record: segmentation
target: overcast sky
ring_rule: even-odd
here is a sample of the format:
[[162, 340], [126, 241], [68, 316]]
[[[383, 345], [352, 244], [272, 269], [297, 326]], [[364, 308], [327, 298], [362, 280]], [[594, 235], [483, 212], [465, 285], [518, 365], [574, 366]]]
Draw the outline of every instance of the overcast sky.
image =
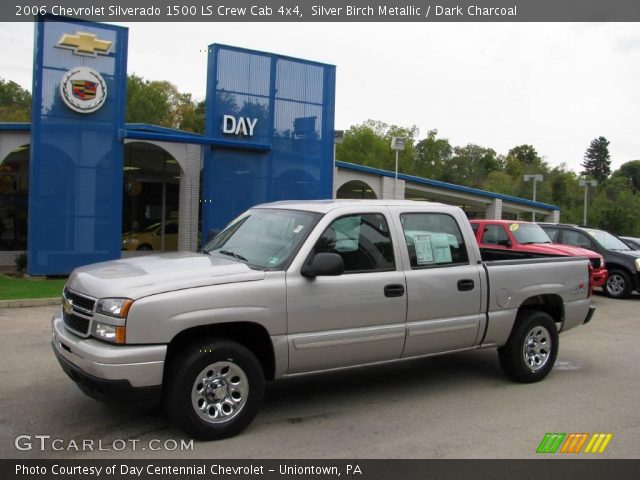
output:
[[[492, 23], [307, 23], [301, 24], [183, 23], [130, 23], [128, 71], [150, 80], [168, 80], [200, 100], [205, 97], [207, 46], [213, 42], [273, 52], [332, 64], [337, 66], [336, 129], [345, 129], [369, 119], [405, 126], [417, 125], [422, 137], [433, 128], [454, 145], [479, 144], [504, 154], [515, 145], [530, 144], [553, 166], [563, 163], [578, 172], [585, 150], [593, 138], [603, 135], [609, 140], [613, 170], [629, 160], [640, 159], [640, 24]], [[0, 24], [0, 77], [14, 81], [31, 90], [33, 43], [33, 24]]]

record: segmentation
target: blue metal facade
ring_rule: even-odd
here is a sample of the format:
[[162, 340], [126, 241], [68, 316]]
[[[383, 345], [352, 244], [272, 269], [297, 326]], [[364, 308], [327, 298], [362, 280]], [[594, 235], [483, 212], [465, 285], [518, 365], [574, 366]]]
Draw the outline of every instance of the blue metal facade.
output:
[[[261, 52], [214, 44], [209, 47], [205, 136], [215, 141], [204, 153], [202, 208], [202, 230], [204, 235], [211, 228], [220, 228], [243, 211], [255, 204], [283, 199], [319, 199], [332, 197], [333, 167], [333, 140], [335, 97], [335, 66], [328, 65]], [[256, 122], [251, 132], [247, 129], [225, 134], [223, 126], [225, 115], [233, 117], [238, 124], [242, 118], [249, 124]]]
[[[68, 274], [75, 267], [89, 263], [120, 257], [123, 178], [123, 143], [118, 133], [124, 126], [127, 46], [128, 32], [126, 28], [45, 16], [36, 23], [30, 168], [29, 211], [28, 273], [40, 275]], [[108, 85], [105, 104], [96, 112], [85, 114], [75, 112], [62, 102], [59, 89], [62, 78], [69, 70], [79, 66], [87, 66], [100, 73]], [[64, 33], [73, 35], [80, 31], [95, 34], [99, 39], [115, 42], [107, 55], [88, 56], [56, 46]]]

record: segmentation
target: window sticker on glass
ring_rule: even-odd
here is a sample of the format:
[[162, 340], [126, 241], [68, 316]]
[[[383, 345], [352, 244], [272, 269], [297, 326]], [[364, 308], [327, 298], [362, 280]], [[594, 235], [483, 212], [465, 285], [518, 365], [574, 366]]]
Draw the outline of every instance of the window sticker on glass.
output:
[[426, 234], [414, 234], [413, 238], [416, 254], [416, 260], [418, 265], [430, 264], [434, 262], [434, 259], [432, 245], [430, 235]]
[[454, 248], [459, 248], [459, 244], [457, 239], [455, 235], [449, 234], [447, 234], [449, 239], [449, 245]]
[[449, 234], [445, 233], [431, 233], [431, 239], [433, 251], [436, 263], [451, 263], [452, 259]]
[[515, 231], [519, 228], [519, 224], [515, 223], [511, 224], [509, 228], [510, 230], [510, 231], [514, 232]]
[[303, 230], [304, 228], [304, 226], [302, 225], [298, 225], [293, 229], [293, 233], [296, 234], [297, 234]]

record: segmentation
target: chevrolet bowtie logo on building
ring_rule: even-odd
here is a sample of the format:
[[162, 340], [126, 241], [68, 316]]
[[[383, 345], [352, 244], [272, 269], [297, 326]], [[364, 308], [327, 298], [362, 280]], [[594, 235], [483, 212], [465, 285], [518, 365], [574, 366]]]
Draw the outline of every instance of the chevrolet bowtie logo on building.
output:
[[561, 453], [588, 453], [595, 454], [604, 452], [613, 436], [611, 433], [568, 433], [546, 433], [538, 447], [536, 453], [550, 454]]
[[75, 55], [81, 55], [96, 57], [98, 54], [103, 55], [108, 55], [112, 46], [113, 42], [105, 40], [98, 39], [96, 35], [85, 32], [76, 32], [76, 35], [64, 34], [56, 46], [60, 48], [71, 49]]

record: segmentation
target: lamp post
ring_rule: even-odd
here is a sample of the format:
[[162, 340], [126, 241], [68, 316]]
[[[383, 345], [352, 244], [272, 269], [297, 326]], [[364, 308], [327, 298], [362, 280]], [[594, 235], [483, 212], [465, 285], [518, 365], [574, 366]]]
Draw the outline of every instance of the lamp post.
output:
[[[537, 182], [542, 182], [544, 177], [540, 174], [529, 174], [524, 176], [523, 178], [525, 182], [532, 181], [533, 183], [533, 200], [535, 203], [536, 199], [536, 191], [537, 193], [536, 186]], [[532, 211], [532, 221], [535, 222], [535, 211]]]
[[397, 199], [398, 191], [398, 172], [399, 152], [404, 150], [406, 144], [407, 138], [405, 137], [392, 137], [391, 145], [391, 149], [395, 151], [395, 177], [394, 194], [394, 198]]
[[579, 179], [579, 186], [584, 187], [585, 191], [584, 192], [584, 198], [583, 221], [583, 225], [587, 225], [587, 215], [588, 193], [588, 187], [590, 186], [594, 187], [597, 186], [597, 181], [595, 180]]

